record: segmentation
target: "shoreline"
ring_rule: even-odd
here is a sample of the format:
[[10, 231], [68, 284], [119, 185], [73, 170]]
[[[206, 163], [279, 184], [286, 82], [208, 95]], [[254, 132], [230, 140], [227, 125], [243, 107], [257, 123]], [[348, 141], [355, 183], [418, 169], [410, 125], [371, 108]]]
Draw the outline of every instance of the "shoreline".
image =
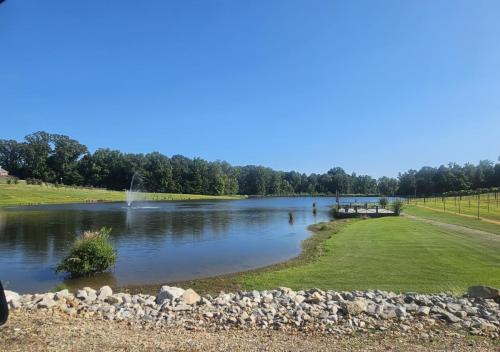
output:
[[122, 292], [155, 294], [162, 285], [169, 285], [183, 287], [190, 287], [202, 294], [216, 294], [221, 291], [238, 291], [246, 288], [241, 281], [246, 277], [279, 270], [308, 264], [313, 262], [323, 255], [323, 245], [329, 239], [350, 223], [362, 220], [356, 219], [341, 219], [307, 226], [307, 230], [311, 233], [310, 236], [303, 240], [301, 244], [301, 250], [298, 255], [282, 262], [248, 270], [202, 278], [161, 283], [141, 285], [135, 285], [117, 286], [112, 288]]

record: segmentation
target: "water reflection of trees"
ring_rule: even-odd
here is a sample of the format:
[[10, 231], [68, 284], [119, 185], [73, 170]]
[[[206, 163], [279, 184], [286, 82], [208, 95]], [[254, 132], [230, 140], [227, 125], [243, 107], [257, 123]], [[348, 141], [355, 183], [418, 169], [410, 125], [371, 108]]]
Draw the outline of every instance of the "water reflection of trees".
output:
[[[138, 246], [142, 240], [150, 246], [160, 245], [167, 241], [174, 243], [220, 239], [235, 233], [242, 234], [251, 233], [270, 223], [288, 223], [288, 209], [280, 208], [228, 208], [194, 207], [190, 206], [166, 211], [162, 209], [119, 209], [95, 211], [83, 209], [61, 209], [49, 211], [8, 211], [0, 213], [0, 247], [4, 252], [17, 251], [32, 260], [53, 261], [54, 257], [58, 258], [64, 253], [75, 238], [75, 234], [88, 230], [98, 229], [103, 226], [112, 227], [112, 237], [119, 249], [121, 241], [138, 241]], [[294, 223], [305, 224], [315, 221], [312, 212], [296, 209], [294, 213]]]

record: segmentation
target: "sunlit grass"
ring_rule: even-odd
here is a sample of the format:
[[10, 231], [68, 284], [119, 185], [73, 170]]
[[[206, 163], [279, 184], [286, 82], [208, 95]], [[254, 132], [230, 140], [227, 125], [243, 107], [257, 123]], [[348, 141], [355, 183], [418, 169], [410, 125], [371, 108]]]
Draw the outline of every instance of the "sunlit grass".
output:
[[242, 286], [246, 288], [266, 289], [281, 286], [286, 286], [296, 289], [315, 287], [326, 289], [347, 290], [382, 289], [400, 292], [410, 291], [425, 292], [439, 292], [446, 291], [462, 293], [471, 285], [480, 284], [500, 286], [500, 237], [496, 240], [483, 237], [476, 237], [447, 230], [433, 225], [402, 217], [388, 217], [384, 218], [354, 221], [324, 242], [322, 256], [310, 263], [254, 274], [242, 275], [241, 280]]
[[[124, 192], [114, 191], [92, 188], [66, 187], [56, 187], [53, 185], [29, 185], [21, 183], [19, 184], [0, 184], [0, 206], [30, 205], [43, 204], [76, 203], [111, 202], [112, 201], [125, 201], [125, 196]], [[228, 199], [237, 199], [241, 196], [220, 196], [162, 193], [143, 193], [141, 197], [145, 200], [179, 200]]]

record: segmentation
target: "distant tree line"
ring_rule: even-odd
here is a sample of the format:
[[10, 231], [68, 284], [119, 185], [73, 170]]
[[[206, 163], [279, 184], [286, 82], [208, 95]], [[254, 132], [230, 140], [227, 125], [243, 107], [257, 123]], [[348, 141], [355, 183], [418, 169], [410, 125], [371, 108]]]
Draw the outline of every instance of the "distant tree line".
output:
[[334, 194], [338, 191], [343, 194], [422, 195], [462, 190], [500, 186], [500, 164], [482, 160], [477, 166], [470, 164], [461, 165], [451, 164], [437, 168], [423, 167], [419, 171], [410, 170], [400, 174], [398, 178], [381, 177], [377, 180], [367, 175], [348, 174], [341, 167], [335, 167], [322, 174], [305, 174], [294, 171], [284, 172], [261, 166], [233, 166], [224, 161], [209, 162], [200, 158], [191, 159], [180, 155], [169, 157], [157, 152], [142, 154], [123, 153], [117, 150], [99, 149], [92, 154], [86, 146], [65, 135], [51, 134], [41, 131], [26, 136], [24, 141], [0, 140], [0, 165], [15, 177], [59, 184], [96, 187], [117, 190], [128, 189], [134, 172], [141, 175], [142, 190], [150, 192], [183, 193], [221, 195], [236, 194], [257, 195]]

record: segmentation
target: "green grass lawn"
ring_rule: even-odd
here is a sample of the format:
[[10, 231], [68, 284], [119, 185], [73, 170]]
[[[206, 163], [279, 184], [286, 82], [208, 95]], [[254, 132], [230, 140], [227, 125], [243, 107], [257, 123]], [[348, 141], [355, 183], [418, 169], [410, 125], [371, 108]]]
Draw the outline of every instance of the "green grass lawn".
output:
[[441, 210], [435, 210], [411, 205], [404, 208], [404, 213], [428, 219], [462, 226], [498, 234], [500, 235], [500, 225], [495, 224], [473, 218], [467, 217], [445, 212]]
[[[69, 187], [56, 187], [52, 185], [29, 185], [22, 183], [17, 184], [0, 184], [0, 206], [30, 205], [41, 204], [70, 203], [92, 202], [115, 201], [125, 201], [125, 196], [124, 192], [85, 188]], [[201, 195], [179, 194], [155, 193], [143, 193], [144, 200], [185, 200], [218, 199], [237, 199], [241, 196], [215, 196]]]
[[299, 289], [314, 287], [325, 289], [347, 290], [381, 289], [399, 292], [416, 291], [425, 293], [448, 291], [462, 294], [470, 285], [483, 284], [500, 287], [500, 237], [470, 236], [444, 230], [436, 226], [402, 217], [386, 217], [386, 218], [352, 221], [335, 234], [322, 243], [323, 256], [306, 264], [293, 265], [281, 269], [245, 274], [240, 276], [241, 285], [247, 289], [267, 289], [283, 286]]

